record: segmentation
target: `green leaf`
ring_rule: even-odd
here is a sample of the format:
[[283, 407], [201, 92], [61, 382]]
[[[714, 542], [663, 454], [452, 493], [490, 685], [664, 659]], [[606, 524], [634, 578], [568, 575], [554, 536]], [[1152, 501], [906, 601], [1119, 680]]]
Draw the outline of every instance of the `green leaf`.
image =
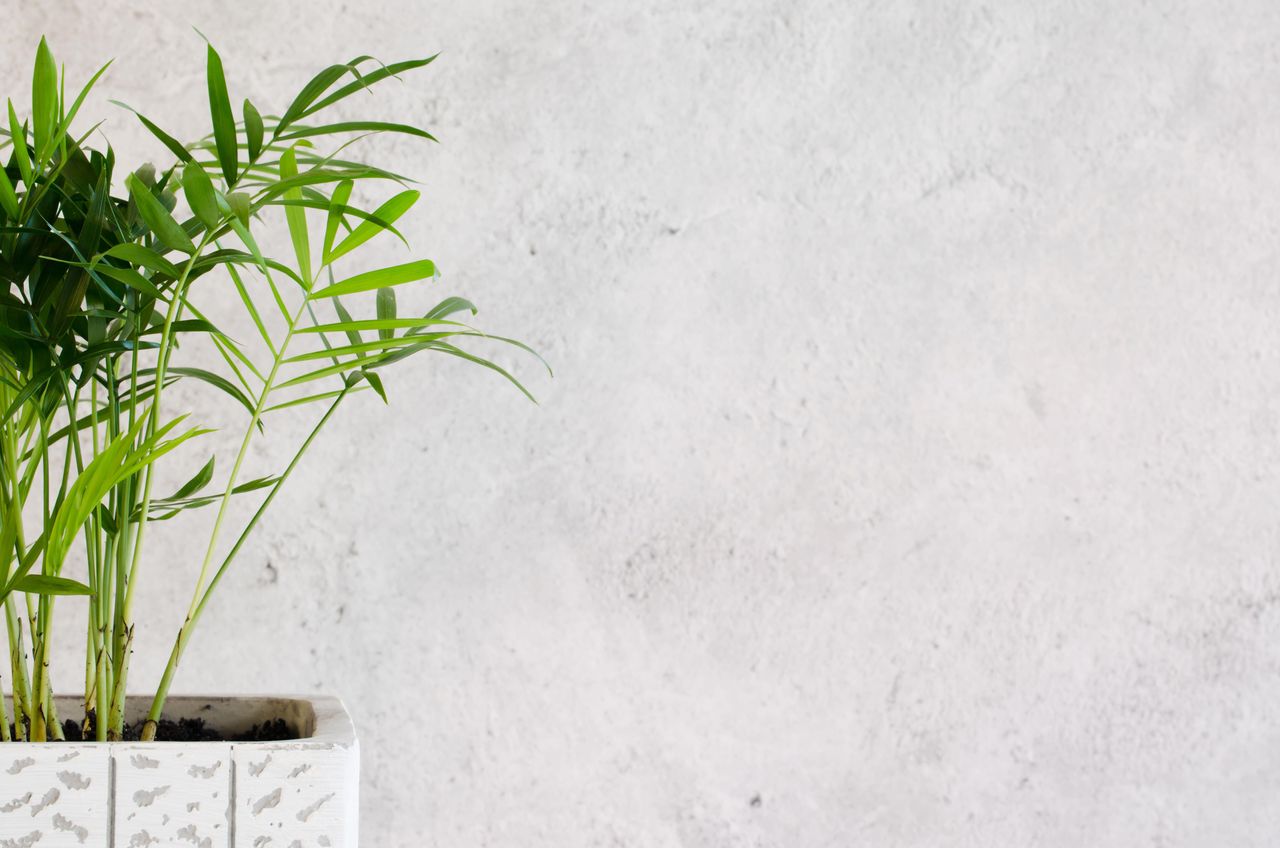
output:
[[32, 115], [34, 139], [37, 157], [42, 160], [46, 157], [47, 149], [55, 143], [54, 134], [57, 125], [59, 97], [58, 90], [58, 74], [55, 60], [46, 41], [42, 36], [37, 52], [32, 84]]
[[467, 325], [454, 321], [439, 319], [415, 318], [396, 318], [388, 319], [345, 320], [333, 323], [300, 328], [297, 333], [358, 332], [363, 330], [376, 331], [402, 329], [415, 329], [438, 325], [446, 325], [465, 329]]
[[272, 259], [261, 257], [256, 253], [249, 253], [235, 249], [221, 249], [209, 254], [202, 255], [195, 263], [193, 267], [193, 273], [202, 274], [213, 267], [223, 264], [256, 265], [260, 268], [264, 265], [268, 268], [274, 269], [291, 276], [301, 284], [301, 280], [289, 266]]
[[[334, 309], [343, 323], [350, 324], [355, 323], [353, 318], [341, 301], [340, 297], [335, 297], [333, 300]], [[347, 336], [351, 344], [360, 344], [363, 340], [358, 328], [346, 327], [343, 331]], [[331, 285], [333, 282], [332, 269], [329, 270], [329, 278]], [[323, 334], [323, 330], [319, 331]]]
[[102, 505], [96, 511], [97, 520], [98, 520], [107, 534], [113, 536], [118, 535], [118, 526], [110, 510], [106, 509], [106, 505]]
[[334, 190], [330, 202], [322, 251], [323, 261], [327, 264], [331, 261], [330, 256], [337, 232], [342, 221], [344, 212], [354, 184], [352, 180], [343, 180]]
[[212, 480], [215, 466], [215, 457], [211, 456], [207, 463], [190, 479], [165, 500], [175, 500], [189, 497], [204, 488]]
[[516, 378], [503, 368], [488, 360], [466, 352], [448, 343], [440, 341], [430, 343], [430, 348], [482, 366], [499, 374], [513, 385], [532, 402], [537, 403], [536, 399]]
[[228, 205], [232, 212], [244, 227], [248, 227], [250, 218], [252, 201], [248, 195], [242, 192], [234, 192], [227, 196]]
[[[171, 366], [167, 369], [167, 373], [199, 380], [226, 393], [244, 407], [252, 414], [255, 408], [253, 402], [234, 384], [221, 375], [203, 369], [191, 367]], [[155, 369], [146, 369], [142, 373], [149, 374], [153, 373]]]
[[[296, 254], [300, 276], [305, 280], [308, 288], [312, 285], [311, 264], [309, 237], [304, 209], [296, 206], [286, 206], [285, 211], [290, 235]], [[295, 148], [291, 148], [282, 155], [280, 162], [281, 177], [287, 180], [297, 176], [296, 153]], [[286, 199], [302, 199], [301, 187], [291, 188], [283, 194]]]
[[273, 356], [277, 352], [259, 312], [240, 275], [232, 263], [227, 263], [227, 269], [239, 296], [265, 344]]
[[384, 203], [372, 213], [375, 220], [365, 220], [335, 248], [324, 257], [325, 264], [329, 264], [368, 241], [380, 232], [388, 228], [414, 205], [420, 197], [420, 191], [409, 190], [399, 193]]
[[88, 518], [100, 505], [107, 492], [121, 481], [138, 472], [186, 441], [206, 431], [193, 429], [173, 438], [166, 438], [180, 422], [181, 418], [171, 421], [143, 438], [142, 429], [151, 419], [148, 409], [126, 432], [122, 432], [103, 446], [77, 476], [60, 500], [38, 541], [29, 547], [27, 554], [5, 588], [5, 593], [10, 592], [30, 571], [36, 559], [35, 550], [43, 548], [43, 576], [57, 576], [71, 548]]
[[410, 135], [433, 141], [438, 140], [428, 132], [419, 128], [404, 124], [374, 121], [354, 121], [311, 127], [298, 127], [277, 137], [281, 140], [293, 140], [333, 134], [358, 132], [369, 133], [389, 133]]
[[247, 98], [243, 105], [243, 112], [247, 146], [250, 162], [255, 162], [261, 153], [264, 134], [264, 126], [260, 113]]
[[15, 581], [11, 588], [16, 591], [42, 595], [77, 596], [88, 596], [94, 594], [88, 586], [73, 580], [65, 578], [39, 574], [28, 574]]
[[331, 400], [345, 394], [358, 392], [363, 389], [346, 387], [345, 388], [296, 398], [265, 408], [264, 413], [269, 413], [325, 400]]
[[375, 290], [390, 286], [394, 286], [434, 277], [436, 273], [435, 264], [428, 259], [363, 273], [311, 293], [312, 298], [341, 296]]
[[30, 188], [33, 181], [33, 170], [26, 141], [26, 126], [19, 122], [11, 99], [8, 103], [9, 123], [10, 132], [14, 143], [14, 154], [18, 164], [20, 174], [24, 183]]
[[385, 404], [389, 404], [389, 400], [382, 382], [381, 377], [377, 374], [370, 370], [362, 370], [363, 379], [367, 381], [369, 385], [379, 396]]
[[[376, 299], [376, 310], [378, 319], [385, 321], [395, 320], [396, 316], [396, 294], [393, 288], [388, 287], [377, 290]], [[379, 337], [384, 340], [392, 338], [394, 333], [391, 327], [381, 327], [378, 331]]]
[[354, 72], [353, 63], [329, 66], [315, 75], [299, 93], [281, 117], [275, 130], [274, 137], [278, 137], [283, 130], [302, 115], [314, 101], [337, 81], [349, 72]]
[[107, 61], [91, 78], [81, 90], [70, 108], [63, 117], [59, 132], [66, 133], [69, 129], [85, 99], [96, 83], [111, 65], [113, 61]]
[[214, 186], [204, 169], [192, 161], [184, 167], [182, 175], [182, 184], [188, 203], [198, 219], [212, 232], [221, 225], [223, 217], [218, 207]]
[[[223, 494], [207, 494], [197, 497], [160, 499], [152, 502], [153, 509], [149, 520], [166, 520], [186, 510], [200, 508], [222, 500]], [[256, 479], [237, 485], [231, 490], [231, 494], [236, 495], [260, 490], [275, 485], [279, 480], [279, 476], [269, 476]]]
[[164, 245], [193, 255], [196, 251], [196, 247], [183, 228], [177, 222], [161, 202], [135, 174], [131, 174], [126, 180], [126, 184], [137, 205], [139, 213], [148, 227]]
[[112, 103], [133, 112], [146, 129], [168, 149], [184, 163], [193, 161], [193, 157], [183, 144], [158, 126], [145, 116], [125, 103], [112, 99]]
[[[227, 338], [215, 325], [205, 319], [189, 318], [191, 319], [179, 319], [172, 322], [169, 329], [174, 333], [210, 333], [225, 339]], [[164, 332], [164, 323], [157, 317], [157, 324], [142, 332], [141, 335], [149, 335], [160, 334]]]
[[[284, 389], [338, 374], [343, 374], [380, 361], [386, 354], [380, 352], [349, 361], [327, 366], [289, 379], [274, 386], [273, 391]], [[425, 347], [425, 343], [418, 346]]]
[[332, 200], [309, 187], [302, 188], [303, 199], [269, 199], [258, 206], [295, 206], [307, 209], [323, 210], [328, 216], [336, 215], [338, 218], [326, 218], [326, 225], [331, 219], [338, 227], [343, 227], [349, 231], [353, 228], [344, 220], [347, 215], [363, 220], [373, 222], [393, 235], [408, 247], [408, 242], [396, 228], [378, 219], [372, 214], [352, 205], [336, 206]]
[[469, 301], [460, 297], [452, 296], [442, 301], [425, 315], [425, 319], [442, 319], [462, 311], [469, 311], [474, 315], [478, 313], [477, 307]]
[[263, 183], [263, 189], [254, 205], [261, 206], [275, 198], [286, 194], [291, 189], [327, 183], [336, 183], [348, 179], [356, 180], [365, 179], [383, 179], [401, 181], [396, 175], [372, 167], [332, 169], [315, 167], [302, 174], [282, 179], [273, 183]]
[[[282, 298], [270, 272], [270, 268], [275, 266], [274, 260], [267, 260], [247, 226], [236, 219], [231, 222], [231, 226], [242, 241], [250, 250], [265, 278], [273, 297], [273, 301], [278, 309], [283, 320], [290, 323], [292, 313]], [[268, 343], [272, 349], [274, 355], [274, 348]]]
[[238, 144], [235, 123], [231, 107], [221, 59], [216, 50], [209, 44], [207, 54], [207, 70], [208, 94], [215, 140], [219, 160], [223, 174], [229, 187], [235, 184], [238, 173]]
[[0, 206], [10, 219], [17, 222], [20, 215], [20, 210], [17, 196], [13, 185], [3, 167], [0, 165]]
[[137, 266], [143, 267], [176, 280], [181, 276], [180, 270], [173, 264], [159, 254], [141, 245], [133, 243], [123, 243], [114, 246], [101, 255], [118, 258]]
[[258, 370], [251, 359], [241, 350], [238, 343], [216, 330], [210, 333], [210, 337], [213, 341], [215, 348], [223, 360], [233, 372], [240, 384], [251, 396], [254, 392], [245, 377], [240, 365], [245, 366], [260, 382], [265, 384], [265, 378]]
[[[309, 351], [291, 356], [283, 361], [291, 363], [309, 361], [328, 358], [338, 361], [335, 357], [346, 355], [353, 355], [359, 358], [363, 358], [373, 353], [389, 350], [400, 347], [423, 344], [434, 339], [430, 337], [417, 338], [413, 337], [400, 337], [359, 343], [340, 347]], [[440, 337], [453, 334], [439, 334]]]
[[402, 72], [422, 67], [434, 61], [438, 54], [425, 58], [405, 61], [390, 64], [371, 72], [356, 80], [340, 88], [331, 94], [315, 103], [303, 111], [301, 118], [315, 113], [345, 98], [358, 91], [365, 89], [382, 80], [393, 77]]
[[127, 286], [157, 299], [163, 298], [162, 293], [146, 278], [131, 268], [119, 268], [102, 263], [93, 266], [94, 272], [111, 278]]

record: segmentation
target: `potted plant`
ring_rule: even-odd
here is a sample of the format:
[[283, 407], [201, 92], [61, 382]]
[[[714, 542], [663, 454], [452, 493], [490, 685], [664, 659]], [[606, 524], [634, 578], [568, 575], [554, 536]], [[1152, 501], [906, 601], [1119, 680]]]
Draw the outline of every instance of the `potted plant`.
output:
[[[382, 120], [328, 120], [330, 108], [431, 62], [434, 57], [384, 65], [366, 56], [322, 69], [278, 114], [264, 113], [247, 100], [233, 109], [218, 51], [206, 48], [211, 134], [185, 145], [140, 113], [136, 117], [174, 156], [169, 166], [121, 173], [113, 150], [77, 128], [78, 112], [105, 66], [72, 99], [46, 42], [36, 52], [30, 115], [22, 119], [11, 101], [0, 121], [0, 596], [9, 648], [9, 697], [0, 698], [0, 845], [354, 846], [359, 761], [352, 726], [335, 698], [169, 698], [183, 654], [222, 578], [326, 422], [355, 394], [368, 391], [386, 400], [382, 370], [418, 352], [433, 351], [481, 365], [527, 392], [507, 370], [462, 346], [472, 342], [522, 343], [484, 334], [461, 320], [476, 307], [450, 296], [421, 313], [404, 314], [396, 293], [437, 278], [429, 259], [370, 268], [366, 248], [373, 240], [404, 239], [396, 225], [420, 197], [406, 179], [357, 157], [360, 139], [396, 133], [431, 140], [423, 129]], [[162, 676], [148, 698], [126, 697], [136, 626], [133, 604], [136, 586], [148, 575], [144, 544], [159, 525], [202, 507], [213, 511], [212, 529], [192, 562], [193, 591]], [[87, 597], [84, 695], [54, 696], [49, 677], [55, 608], [65, 594]], [[170, 389], [179, 382], [196, 383], [241, 411], [242, 433], [228, 462], [195, 453], [207, 428], [174, 409]], [[310, 413], [315, 423], [284, 468], [256, 476], [249, 468], [250, 447], [278, 416]], [[185, 483], [169, 492], [158, 488], [159, 472], [173, 462], [186, 465]], [[256, 509], [237, 524], [230, 504], [256, 498]], [[286, 256], [266, 251], [277, 230]], [[247, 329], [248, 338], [222, 331], [230, 322]], [[367, 195], [383, 199], [370, 210], [355, 200]]]

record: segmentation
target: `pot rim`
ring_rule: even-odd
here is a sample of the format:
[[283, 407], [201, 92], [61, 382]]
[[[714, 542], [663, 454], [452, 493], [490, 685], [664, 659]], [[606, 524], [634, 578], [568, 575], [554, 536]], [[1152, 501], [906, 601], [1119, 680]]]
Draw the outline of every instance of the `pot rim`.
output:
[[[354, 726], [342, 699], [331, 695], [294, 695], [232, 694], [212, 695], [183, 694], [168, 696], [164, 715], [168, 719], [204, 718], [229, 735], [247, 732], [253, 725], [281, 717], [298, 733], [297, 738], [271, 741], [190, 741], [172, 740], [99, 742], [95, 740], [76, 741], [0, 743], [0, 749], [9, 744], [33, 748], [50, 747], [66, 750], [68, 746], [85, 746], [148, 747], [154, 745], [220, 746], [231, 745], [267, 750], [272, 749], [320, 746], [352, 746], [356, 741]], [[78, 695], [54, 695], [59, 716], [64, 719], [83, 716], [83, 697]], [[132, 723], [144, 719], [151, 695], [126, 696], [126, 720]]]

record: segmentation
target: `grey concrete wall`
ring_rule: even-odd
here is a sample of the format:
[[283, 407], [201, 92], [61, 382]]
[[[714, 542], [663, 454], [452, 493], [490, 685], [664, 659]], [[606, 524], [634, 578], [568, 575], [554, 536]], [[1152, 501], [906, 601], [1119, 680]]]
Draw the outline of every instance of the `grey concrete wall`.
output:
[[[393, 59], [443, 49], [444, 57], [381, 103], [437, 130], [443, 145], [384, 147], [392, 165], [423, 177], [427, 199], [407, 234], [447, 272], [443, 290], [473, 297], [486, 327], [530, 340], [558, 369], [553, 382], [511, 356], [543, 402], [535, 409], [491, 376], [445, 360], [419, 360], [391, 377], [392, 408], [365, 400], [334, 426], [244, 557], [194, 643], [178, 684], [183, 691], [328, 691], [347, 699], [364, 739], [366, 846], [1054, 846], [1265, 846], [1280, 839], [1280, 98], [1280, 7], [1270, 2], [849, 3], [826, 0], [226, 4], [107, 1], [16, 7], [0, 30], [0, 80], [23, 97], [35, 39], [45, 30], [75, 78], [117, 56], [105, 89], [188, 137], [205, 131], [200, 26], [226, 56], [234, 92], [276, 107], [320, 64], [366, 52]], [[176, 525], [155, 536], [134, 670], [140, 691], [156, 678], [195, 571], [191, 531]], [[127, 162], [163, 155], [124, 115], [97, 101]], [[254, 459], [278, 463], [303, 421], [273, 429]], [[78, 683], [72, 630], [59, 680]]]

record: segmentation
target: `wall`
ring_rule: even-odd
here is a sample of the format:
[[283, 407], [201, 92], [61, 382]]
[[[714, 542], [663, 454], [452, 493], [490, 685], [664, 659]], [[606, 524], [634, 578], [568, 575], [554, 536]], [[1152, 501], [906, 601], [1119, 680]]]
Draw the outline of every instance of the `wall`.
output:
[[[425, 203], [405, 233], [446, 271], [440, 291], [471, 296], [485, 328], [525, 338], [553, 362], [555, 379], [504, 353], [542, 401], [536, 408], [490, 374], [437, 358], [416, 361], [390, 377], [391, 409], [365, 397], [328, 432], [210, 610], [175, 687], [187, 691], [328, 691], [346, 698], [365, 740], [364, 844], [380, 846], [1116, 846], [1263, 846], [1280, 830], [1280, 521], [1280, 157], [1280, 8], [1272, 3], [943, 3], [720, 0], [572, 3], [106, 2], [17, 7], [0, 34], [0, 80], [23, 99], [36, 38], [46, 31], [73, 80], [117, 57], [92, 111], [127, 162], [165, 155], [106, 95], [130, 102], [185, 139], [206, 133], [201, 28], [223, 51], [234, 94], [275, 108], [321, 65], [367, 52], [390, 59], [444, 50], [440, 60], [367, 108], [430, 125], [442, 145], [387, 144], [381, 154], [424, 181]], [[155, 681], [195, 576], [197, 519], [156, 533], [133, 672], [140, 692]], [[273, 428], [252, 458], [277, 467], [306, 421]], [[72, 617], [57, 674], [69, 691], [80, 675]]]

